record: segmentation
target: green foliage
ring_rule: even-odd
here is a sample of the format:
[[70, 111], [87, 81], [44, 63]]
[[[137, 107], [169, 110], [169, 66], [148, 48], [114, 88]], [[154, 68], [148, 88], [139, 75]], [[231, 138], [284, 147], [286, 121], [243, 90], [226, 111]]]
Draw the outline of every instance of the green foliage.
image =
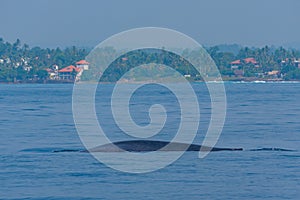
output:
[[[230, 68], [230, 63], [234, 60], [241, 60], [240, 69], [244, 70], [244, 77], [257, 77], [257, 74], [265, 74], [271, 71], [276, 70], [285, 77], [287, 75], [286, 79], [298, 79], [296, 75], [297, 70], [293, 71], [296, 69], [294, 61], [300, 58], [300, 52], [292, 49], [288, 50], [281, 47], [277, 48], [267, 46], [260, 48], [253, 48], [245, 47], [241, 48], [235, 57], [234, 54], [227, 52], [223, 52], [219, 51], [216, 47], [212, 47], [207, 50], [211, 55], [221, 72], [222, 76], [230, 76], [229, 70]], [[250, 57], [254, 58], [258, 63], [258, 67], [250, 63], [245, 63], [243, 59]]]
[[297, 68], [291, 71], [288, 71], [285, 77], [285, 80], [300, 80], [300, 69]]
[[[100, 81], [107, 82], [114, 82], [119, 80], [124, 74], [128, 72], [135, 67], [140, 66], [144, 66], [139, 69], [132, 72], [127, 76], [135, 80], [135, 81], [148, 80], [152, 78], [155, 79], [173, 78], [177, 75], [158, 65], [162, 65], [171, 67], [183, 75], [188, 75], [192, 77], [196, 77], [198, 73], [196, 69], [186, 60], [176, 54], [168, 52], [163, 50], [151, 49], [145, 49], [143, 50], [138, 50], [127, 53], [118, 58], [112, 63], [109, 66], [103, 73]], [[122, 60], [125, 56], [126, 61]]]
[[[7, 82], [39, 80], [44, 80], [49, 77], [45, 69], [49, 68], [55, 64], [62, 68], [75, 63], [77, 61], [85, 58], [89, 52], [84, 49], [80, 49], [74, 46], [63, 49], [58, 48], [54, 49], [35, 47], [31, 48], [26, 44], [22, 44], [19, 39], [12, 43], [6, 42], [0, 37], [0, 82]], [[231, 77], [235, 76], [230, 63], [235, 60], [240, 60], [241, 62], [239, 69], [244, 71], [244, 77], [254, 77], [263, 76], [273, 70], [277, 70], [285, 80], [300, 80], [300, 70], [296, 67], [295, 60], [300, 58], [300, 52], [292, 49], [286, 49], [282, 47], [276, 48], [267, 46], [260, 48], [241, 47], [237, 45], [229, 46], [222, 45], [205, 48], [215, 62], [223, 77]], [[97, 56], [89, 55], [87, 59], [91, 62], [90, 69], [82, 74], [81, 80], [97, 80], [103, 72], [102, 81], [116, 81], [125, 73], [134, 67], [142, 64], [153, 63], [158, 63], [173, 67], [176, 70], [183, 75], [189, 75], [189, 80], [201, 80], [202, 78], [192, 65], [184, 59], [172, 55], [165, 52], [151, 51], [138, 51], [121, 56], [126, 57], [126, 61], [119, 58], [115, 60], [105, 72], [95, 69], [99, 66], [93, 66], [93, 62], [101, 66], [106, 66], [111, 57], [115, 57], [117, 53], [115, 49], [109, 47], [105, 49], [98, 49], [93, 53]], [[184, 57], [190, 57], [194, 59], [203, 59], [204, 51], [198, 51], [186, 49], [182, 51]], [[257, 61], [259, 66], [249, 63], [245, 63], [243, 59], [252, 57]], [[136, 77], [143, 75], [147, 76], [147, 69], [135, 70]], [[201, 66], [202, 73], [208, 75], [209, 66]], [[159, 67], [156, 74], [163, 74]], [[75, 76], [76, 72], [71, 74]]]
[[22, 45], [21, 41], [18, 39], [12, 44], [8, 42], [4, 42], [4, 40], [0, 37], [0, 59], [4, 62], [0, 62], [0, 82], [28, 81], [29, 80], [42, 80], [47, 79], [48, 75], [45, 69], [50, 67], [55, 64], [62, 68], [75, 63], [77, 61], [85, 58], [88, 53], [85, 49], [79, 49], [74, 46], [73, 47], [69, 47], [63, 50], [59, 48], [54, 49], [35, 47], [31, 48], [26, 44]]

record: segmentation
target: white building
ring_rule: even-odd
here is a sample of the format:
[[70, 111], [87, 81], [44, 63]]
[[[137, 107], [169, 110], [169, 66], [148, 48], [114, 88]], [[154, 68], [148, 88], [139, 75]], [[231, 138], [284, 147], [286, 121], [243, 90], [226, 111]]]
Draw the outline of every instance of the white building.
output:
[[77, 62], [76, 63], [76, 67], [79, 68], [80, 68], [84, 70], [88, 70], [89, 68], [89, 63], [85, 60], [81, 60]]

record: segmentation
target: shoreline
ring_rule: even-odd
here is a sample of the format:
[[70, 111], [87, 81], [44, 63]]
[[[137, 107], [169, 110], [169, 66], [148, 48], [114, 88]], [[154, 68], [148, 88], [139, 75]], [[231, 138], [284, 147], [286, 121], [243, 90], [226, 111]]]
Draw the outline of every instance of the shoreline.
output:
[[[280, 82], [285, 83], [289, 82], [293, 83], [299, 82], [300, 84], [300, 79], [295, 80], [291, 80], [273, 79], [253, 79], [245, 78], [227, 79], [225, 78], [221, 80], [199, 81], [188, 80], [190, 81], [188, 82], [195, 83], [200, 83], [204, 82], [211, 83], [228, 82], [237, 83], [277, 83], [275, 82], [282, 83]], [[36, 81], [27, 81], [7, 82], [0, 82], [0, 85], [10, 85], [29, 84], [72, 84], [76, 83], [73, 81], [67, 80], [38, 80]], [[124, 82], [120, 82], [118, 83], [127, 84], [125, 83], [132, 84], [151, 83], [158, 83], [160, 82], [144, 81], [128, 81]], [[99, 82], [89, 81], [83, 82], [85, 81], [81, 82], [76, 82], [77, 84], [86, 84], [84, 83], [91, 84], [95, 83], [102, 84], [112, 84], [117, 82]]]

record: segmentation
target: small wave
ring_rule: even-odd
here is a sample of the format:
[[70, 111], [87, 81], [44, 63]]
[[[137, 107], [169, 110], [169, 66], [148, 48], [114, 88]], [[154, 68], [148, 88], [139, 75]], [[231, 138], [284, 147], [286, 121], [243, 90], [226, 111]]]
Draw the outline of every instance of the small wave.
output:
[[32, 148], [28, 149], [24, 149], [19, 152], [24, 152], [41, 153], [55, 153], [72, 152], [82, 152], [85, 150], [81, 149], [74, 149], [76, 148], [72, 149], [58, 148]]
[[281, 155], [282, 157], [293, 158], [300, 158], [300, 155]]
[[[68, 200], [70, 199], [75, 200], [79, 199], [77, 200], [81, 200], [83, 198], [68, 196], [65, 197], [61, 196], [58, 197], [54, 196], [50, 196], [48, 197], [39, 197], [35, 198], [33, 197], [19, 198], [15, 199], [17, 198], [11, 198], [14, 200]], [[87, 198], [89, 197], [83, 199], [89, 200], [91, 200], [94, 198]], [[10, 198], [7, 200], [11, 200]]]
[[291, 149], [277, 148], [272, 147], [270, 148], [264, 148], [250, 149], [250, 151], [296, 151]]
[[41, 109], [31, 108], [25, 108], [21, 110], [25, 111], [39, 111]]
[[80, 149], [63, 149], [59, 150], [54, 150], [51, 152], [55, 153], [70, 152], [84, 152], [84, 150]]

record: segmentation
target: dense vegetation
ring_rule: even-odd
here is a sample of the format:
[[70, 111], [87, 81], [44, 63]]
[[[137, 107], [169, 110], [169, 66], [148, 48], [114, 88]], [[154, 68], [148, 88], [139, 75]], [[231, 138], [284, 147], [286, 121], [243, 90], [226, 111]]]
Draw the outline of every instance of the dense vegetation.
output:
[[[286, 49], [282, 47], [277, 48], [266, 46], [262, 48], [253, 48], [228, 45], [213, 46], [205, 49], [212, 57], [220, 71], [224, 79], [231, 80], [235, 80], [238, 76], [240, 80], [244, 78], [265, 79], [270, 78], [281, 80], [300, 80], [300, 71], [298, 63], [300, 56], [300, 52], [293, 49]], [[70, 47], [63, 49], [58, 48], [54, 49], [35, 47], [31, 48], [26, 44], [22, 44], [18, 38], [14, 43], [6, 42], [0, 37], [0, 82], [26, 82], [42, 80], [46, 80], [49, 78], [46, 69], [56, 65], [62, 68], [75, 63], [77, 61], [85, 58], [88, 54], [88, 50], [80, 48]], [[190, 75], [191, 80], [200, 80], [196, 72], [185, 61], [178, 65], [179, 61], [171, 56], [164, 58], [162, 56], [163, 54], [141, 52], [136, 55], [126, 55], [129, 59], [125, 62], [120, 59], [115, 62], [115, 69], [111, 68], [106, 73], [105, 81], [116, 80], [120, 77], [122, 70], [128, 71], [133, 66], [140, 63], [136, 58], [147, 60], [153, 62], [159, 62], [168, 65], [173, 65], [182, 74]], [[253, 58], [259, 63], [255, 67], [252, 63], [247, 63], [242, 60], [249, 57]], [[233, 70], [231, 62], [235, 60], [240, 60], [241, 64]], [[242, 71], [242, 74], [237, 75], [236, 70]], [[274, 70], [276, 73], [269, 75]]]
[[6, 42], [0, 37], [0, 82], [11, 82], [31, 80], [43, 80], [48, 78], [48, 74], [46, 69], [54, 65], [55, 64], [61, 67], [61, 68], [70, 65], [79, 60], [84, 58], [87, 54], [87, 51], [84, 49], [79, 49], [74, 46], [63, 50], [59, 48], [53, 49], [36, 47], [30, 48], [29, 45], [25, 44], [22, 45], [20, 40], [18, 38], [13, 44]]
[[253, 57], [258, 63], [259, 67], [254, 67], [253, 64], [242, 63], [242, 68], [244, 71], [244, 77], [255, 77], [267, 75], [267, 73], [275, 70], [278, 71], [278, 77], [281, 77], [285, 80], [300, 80], [300, 70], [298, 64], [298, 60], [300, 57], [300, 52], [296, 50], [292, 49], [286, 49], [282, 47], [277, 48], [273, 47], [266, 46], [262, 48], [257, 48], [241, 47], [236, 55], [232, 52], [220, 51], [218, 46], [207, 48], [208, 52], [214, 60], [220, 71], [223, 76], [233, 76], [235, 71], [231, 69], [230, 64], [233, 60], [242, 60], [246, 58]]
[[[120, 80], [121, 78], [133, 81], [161, 80], [165, 80], [170, 78], [174, 78], [178, 76], [178, 74], [184, 75], [189, 74], [196, 79], [197, 72], [193, 66], [189, 62], [178, 55], [174, 53], [168, 51], [150, 48], [131, 51], [118, 56], [114, 49], [110, 48], [111, 49], [97, 49], [93, 51], [94, 56], [90, 54], [88, 58], [91, 63], [89, 72], [94, 72], [89, 74], [84, 73], [82, 79], [83, 80], [98, 80], [97, 74], [103, 74], [100, 81], [105, 82], [114, 82]], [[119, 57], [111, 63], [108, 63], [108, 69], [101, 69], [101, 66], [107, 66], [107, 63], [103, 63], [103, 57], [98, 55], [104, 55], [105, 53], [105, 57]], [[168, 70], [168, 67], [164, 66], [168, 66], [176, 70]], [[97, 63], [98, 66], [93, 66], [93, 63]], [[122, 75], [127, 74], [124, 76]]]

